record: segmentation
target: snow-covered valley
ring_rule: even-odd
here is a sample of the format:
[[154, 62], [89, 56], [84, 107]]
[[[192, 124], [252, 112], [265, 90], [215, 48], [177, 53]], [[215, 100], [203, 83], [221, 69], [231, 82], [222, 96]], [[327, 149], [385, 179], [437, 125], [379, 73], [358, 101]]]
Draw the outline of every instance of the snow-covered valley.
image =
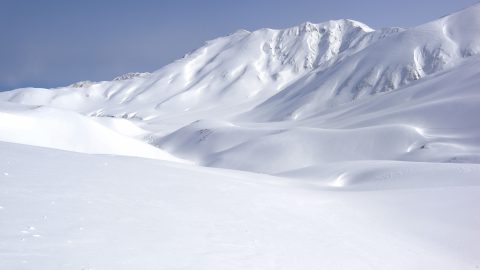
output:
[[55, 89], [25, 88], [0, 93], [0, 269], [479, 269], [480, 262], [480, 3], [471, 7], [422, 25], [408, 29], [394, 28], [374, 30], [362, 23], [351, 20], [338, 20], [318, 24], [308, 23], [282, 30], [262, 29], [252, 32], [240, 30], [228, 36], [213, 40], [182, 58], [152, 73], [130, 73], [105, 82], [81, 82]]

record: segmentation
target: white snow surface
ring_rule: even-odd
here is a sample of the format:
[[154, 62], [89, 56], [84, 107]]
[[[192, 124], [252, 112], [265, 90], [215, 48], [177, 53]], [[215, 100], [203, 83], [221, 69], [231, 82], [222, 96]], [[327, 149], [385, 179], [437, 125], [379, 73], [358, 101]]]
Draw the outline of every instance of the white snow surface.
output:
[[[0, 142], [2, 171], [0, 178], [0, 269], [273, 269], [477, 269], [480, 262], [478, 247], [480, 216], [475, 214], [480, 202], [480, 169], [477, 165], [394, 162], [383, 164], [373, 161], [353, 164], [337, 170], [348, 170], [355, 167], [364, 171], [353, 179], [337, 178], [329, 189], [315, 182], [302, 182], [259, 174], [189, 166], [155, 160], [114, 156], [95, 156]], [[326, 175], [322, 168], [319, 175]]]
[[[61, 110], [45, 107], [29, 107], [25, 106], [12, 108], [11, 104], [4, 104], [0, 110], [0, 141], [19, 143], [79, 152], [123, 155], [144, 157], [176, 161], [182, 161], [159, 149], [135, 139], [120, 134], [111, 129], [75, 112]], [[124, 125], [117, 125], [113, 127], [118, 129]]]
[[316, 24], [308, 22], [288, 29], [262, 29], [252, 32], [240, 30], [228, 36], [212, 40], [184, 57], [152, 73], [132, 72], [104, 82], [85, 81], [54, 89], [24, 88], [0, 93], [0, 254], [0, 269], [478, 269], [480, 265], [480, 78], [480, 3], [434, 21], [410, 29], [393, 28], [374, 30], [362, 23], [351, 20], [337, 20]]

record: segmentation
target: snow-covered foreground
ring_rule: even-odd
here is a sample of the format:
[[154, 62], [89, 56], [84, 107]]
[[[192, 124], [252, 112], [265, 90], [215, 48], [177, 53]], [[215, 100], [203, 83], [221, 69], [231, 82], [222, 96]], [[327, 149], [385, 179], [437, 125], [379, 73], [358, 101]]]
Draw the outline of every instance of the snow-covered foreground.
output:
[[[462, 164], [418, 166], [406, 163], [384, 166], [377, 180], [380, 184], [373, 188], [366, 183], [342, 183], [348, 190], [341, 186], [326, 188], [313, 182], [283, 179], [259, 174], [189, 166], [154, 160], [113, 156], [94, 156], [1, 142], [0, 212], [0, 269], [368, 269], [477, 269], [480, 265], [479, 247], [480, 231], [480, 217], [477, 213], [480, 200], [480, 166]], [[414, 172], [415, 182], [404, 182], [404, 177]], [[367, 168], [372, 164], [364, 163], [358, 165]], [[460, 182], [453, 178], [461, 175]]]
[[130, 73], [106, 82], [81, 82], [55, 89], [27, 88], [0, 92], [0, 269], [378, 269], [480, 269], [480, 59], [480, 3], [471, 7], [417, 27], [374, 30], [362, 23], [350, 20], [338, 20], [317, 24], [307, 23], [283, 30], [263, 29], [254, 32], [242, 31], [207, 42], [205, 46], [152, 73]]

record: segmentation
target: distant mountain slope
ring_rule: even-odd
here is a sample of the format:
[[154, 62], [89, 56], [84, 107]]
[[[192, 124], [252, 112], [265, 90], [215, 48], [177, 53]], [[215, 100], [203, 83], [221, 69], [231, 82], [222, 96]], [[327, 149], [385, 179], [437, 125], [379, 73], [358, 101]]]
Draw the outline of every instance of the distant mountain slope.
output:
[[[98, 109], [113, 114], [137, 112], [140, 117], [147, 117], [165, 112], [182, 112], [187, 109], [203, 109], [213, 106], [237, 104], [251, 101], [255, 103], [276, 93], [289, 84], [316, 68], [327, 68], [336, 62], [364, 48], [382, 37], [363, 24], [348, 20], [341, 20], [318, 24], [306, 23], [299, 26], [283, 30], [264, 29], [253, 32], [239, 31], [229, 36], [220, 38], [207, 42], [205, 46], [187, 55], [183, 58], [153, 73], [140, 76], [120, 76], [121, 80], [116, 79], [110, 82], [80, 82], [54, 91], [34, 89], [22, 89], [0, 94], [1, 99], [20, 103], [36, 105], [45, 105], [91, 113]], [[385, 35], [390, 31], [383, 31], [381, 35]]]
[[[323, 111], [339, 104], [353, 101], [381, 93], [388, 92], [404, 87], [418, 80], [458, 66], [464, 59], [480, 54], [480, 4], [423, 25], [406, 30], [382, 39], [355, 54], [340, 61], [328, 69], [316, 70], [294, 84], [269, 99], [258, 107], [256, 111], [264, 111], [264, 115], [257, 120], [269, 121], [304, 118]], [[270, 109], [275, 106], [274, 112]]]
[[102, 113], [111, 115], [134, 114], [141, 118], [150, 118], [167, 113], [201, 110], [247, 103], [251, 106], [262, 103], [256, 110], [265, 111], [265, 107], [275, 106], [276, 110], [263, 113], [259, 120], [265, 121], [303, 118], [332, 106], [400, 88], [425, 77], [456, 66], [462, 60], [480, 52], [480, 4], [426, 24], [406, 30], [395, 28], [374, 31], [364, 24], [350, 20], [331, 21], [319, 24], [305, 23], [299, 26], [282, 30], [264, 29], [252, 32], [238, 31], [234, 34], [207, 42], [205, 46], [187, 55], [183, 58], [153, 73], [132, 73], [121, 76], [110, 82], [84, 82], [53, 90], [22, 89], [0, 94], [2, 100], [35, 105], [45, 105], [79, 111], [85, 113]]
[[[278, 173], [321, 164], [367, 160], [401, 160], [429, 162], [480, 163], [480, 123], [478, 119], [480, 112], [480, 70], [478, 66], [480, 57], [476, 56], [463, 63], [458, 68], [432, 77], [398, 91], [339, 106], [303, 120], [262, 123], [212, 121], [200, 121], [194, 122], [166, 136], [149, 135], [147, 140], [175, 155], [205, 165], [268, 173]], [[270, 110], [274, 111], [276, 107], [271, 105]], [[255, 120], [255, 115], [247, 115]]]

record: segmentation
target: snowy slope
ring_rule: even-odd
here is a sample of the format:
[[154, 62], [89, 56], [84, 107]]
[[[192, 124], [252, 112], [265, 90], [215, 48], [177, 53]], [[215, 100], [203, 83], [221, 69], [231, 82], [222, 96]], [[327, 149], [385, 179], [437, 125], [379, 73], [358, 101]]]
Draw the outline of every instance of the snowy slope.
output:
[[309, 74], [307, 78], [289, 87], [260, 105], [256, 110], [262, 113], [261, 118], [257, 115], [256, 120], [276, 120], [305, 118], [340, 104], [357, 100], [381, 93], [388, 92], [401, 88], [421, 79], [455, 67], [464, 60], [480, 53], [480, 4], [426, 24], [406, 30], [379, 40], [361, 51], [347, 58], [328, 69]]
[[410, 29], [393, 28], [374, 30], [362, 23], [351, 20], [337, 20], [318, 24], [308, 23], [282, 30], [262, 29], [251, 32], [242, 30], [211, 41], [180, 59], [152, 73], [129, 73], [105, 82], [84, 81], [56, 89], [26, 88], [0, 93], [0, 245], [0, 269], [378, 269], [478, 269], [480, 262], [480, 195], [480, 3], [466, 9]]
[[[370, 173], [379, 177], [376, 184], [358, 182], [324, 188], [316, 183], [304, 183], [263, 175], [181, 165], [146, 159], [79, 154], [15, 144], [0, 143], [0, 165], [0, 269], [7, 269], [194, 269], [421, 269], [477, 269], [480, 262], [479, 250], [480, 220], [477, 214], [480, 203], [480, 169], [479, 165], [441, 164], [415, 165], [401, 164], [381, 165], [381, 174], [375, 175], [375, 167], [364, 163], [364, 175]], [[416, 175], [415, 182], [404, 182], [404, 176]], [[460, 176], [460, 170], [464, 176], [461, 182], [447, 178]]]
[[[145, 157], [182, 162], [182, 161], [159, 149], [140, 141], [121, 134], [84, 116], [73, 112], [44, 107], [13, 106], [10, 104], [1, 104], [0, 115], [0, 141], [32, 145], [93, 154], [97, 153]], [[130, 128], [127, 125], [127, 130], [137, 131], [138, 127]], [[111, 128], [118, 129], [126, 125], [116, 125]]]
[[180, 129], [167, 136], [160, 136], [151, 138], [150, 142], [182, 158], [193, 160], [204, 165], [260, 172], [278, 173], [331, 162], [363, 160], [396, 160], [434, 162], [457, 162], [480, 163], [480, 126], [478, 118], [480, 114], [480, 74], [478, 57], [473, 57], [457, 68], [422, 81], [396, 92], [377, 96], [361, 102], [340, 106], [308, 119], [273, 123], [251, 123], [241, 122], [233, 124], [223, 121], [198, 121]]

